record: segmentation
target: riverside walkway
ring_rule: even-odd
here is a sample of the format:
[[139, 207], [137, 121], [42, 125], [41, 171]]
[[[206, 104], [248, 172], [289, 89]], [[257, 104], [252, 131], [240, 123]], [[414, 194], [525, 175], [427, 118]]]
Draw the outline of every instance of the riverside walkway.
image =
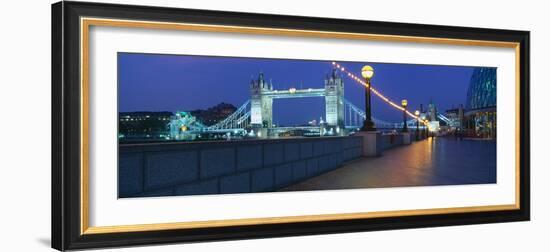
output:
[[461, 140], [450, 137], [437, 137], [412, 143], [411, 145], [398, 147], [385, 151], [381, 157], [371, 158], [360, 158], [345, 164], [340, 168], [306, 180], [283, 189], [281, 191], [321, 190], [342, 189], [396, 187], [446, 185], [475, 184], [496, 183], [496, 142], [492, 140]]

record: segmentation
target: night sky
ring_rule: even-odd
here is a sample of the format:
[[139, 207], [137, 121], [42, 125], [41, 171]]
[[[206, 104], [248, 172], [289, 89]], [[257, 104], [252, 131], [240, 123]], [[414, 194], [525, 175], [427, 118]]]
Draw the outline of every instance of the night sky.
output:
[[[332, 66], [330, 61], [289, 60], [249, 58], [191, 56], [146, 54], [118, 53], [118, 99], [120, 112], [141, 111], [187, 111], [211, 107], [221, 102], [230, 103], [238, 107], [250, 98], [249, 84], [252, 78], [257, 79], [259, 73], [263, 72], [266, 80], [273, 79], [274, 89], [305, 88], [323, 88], [325, 75], [331, 72]], [[389, 98], [399, 104], [402, 99], [408, 99], [410, 111], [418, 110], [421, 103], [426, 107], [432, 99], [440, 112], [465, 103], [468, 86], [474, 67], [376, 63], [370, 62], [337, 62], [360, 77], [360, 69], [367, 63], [374, 68], [375, 74], [371, 81], [373, 86]], [[303, 124], [314, 119], [325, 118], [324, 97], [315, 98], [277, 99], [273, 102], [273, 122], [282, 125], [294, 125]], [[373, 117], [390, 122], [402, 121], [402, 113], [387, 104], [373, 94]], [[345, 91], [345, 98], [364, 110], [364, 88], [344, 75]]]

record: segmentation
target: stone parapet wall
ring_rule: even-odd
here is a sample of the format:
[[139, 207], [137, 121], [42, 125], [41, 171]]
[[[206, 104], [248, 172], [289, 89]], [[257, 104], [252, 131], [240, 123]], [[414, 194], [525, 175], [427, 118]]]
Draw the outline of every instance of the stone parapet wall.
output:
[[163, 143], [134, 144], [120, 145], [118, 174], [119, 182], [119, 197], [134, 197], [236, 193], [258, 192], [273, 191], [332, 170], [340, 166], [345, 162], [361, 157], [362, 144], [361, 137], [338, 137], [302, 138], [217, 142], [185, 143], [181, 142]]

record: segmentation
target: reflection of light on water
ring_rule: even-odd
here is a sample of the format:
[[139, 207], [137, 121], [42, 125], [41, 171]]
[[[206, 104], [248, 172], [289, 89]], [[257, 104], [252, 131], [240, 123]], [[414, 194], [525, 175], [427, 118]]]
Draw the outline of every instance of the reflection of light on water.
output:
[[432, 138], [428, 138], [428, 145], [427, 150], [426, 165], [424, 166], [428, 166], [428, 163], [431, 168], [432, 164], [433, 160], [432, 160], [435, 153], [434, 152], [435, 144], [434, 146], [435, 137], [430, 137]]
[[381, 157], [361, 159], [344, 165], [343, 167], [311, 179], [292, 187], [292, 190], [344, 189], [359, 188], [371, 188], [417, 186], [456, 185], [487, 183], [496, 183], [496, 145], [494, 141], [491, 145], [484, 145], [479, 141], [456, 141], [447, 137], [436, 137], [414, 142], [410, 145], [387, 149]]
[[404, 152], [409, 154], [407, 158], [407, 164], [409, 164], [407, 168], [412, 170], [412, 172], [407, 174], [412, 177], [408, 178], [415, 184], [419, 184], [423, 183], [426, 179], [426, 177], [431, 177], [433, 173], [433, 166], [435, 151], [435, 138], [428, 138], [424, 140], [417, 142], [413, 142], [411, 146], [405, 147], [406, 148], [413, 148], [412, 151]]
[[429, 156], [431, 156], [433, 149], [433, 142], [434, 138], [433, 137], [429, 137], [427, 140], [428, 147], [427, 149]]

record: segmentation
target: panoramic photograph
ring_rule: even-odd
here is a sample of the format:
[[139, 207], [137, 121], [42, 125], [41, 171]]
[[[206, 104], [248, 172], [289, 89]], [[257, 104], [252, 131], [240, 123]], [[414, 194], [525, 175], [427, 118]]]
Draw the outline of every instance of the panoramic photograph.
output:
[[496, 67], [458, 66], [310, 60], [132, 53], [118, 52], [118, 198], [300, 191], [426, 186], [452, 186], [496, 183], [496, 138], [497, 134], [496, 105]]

